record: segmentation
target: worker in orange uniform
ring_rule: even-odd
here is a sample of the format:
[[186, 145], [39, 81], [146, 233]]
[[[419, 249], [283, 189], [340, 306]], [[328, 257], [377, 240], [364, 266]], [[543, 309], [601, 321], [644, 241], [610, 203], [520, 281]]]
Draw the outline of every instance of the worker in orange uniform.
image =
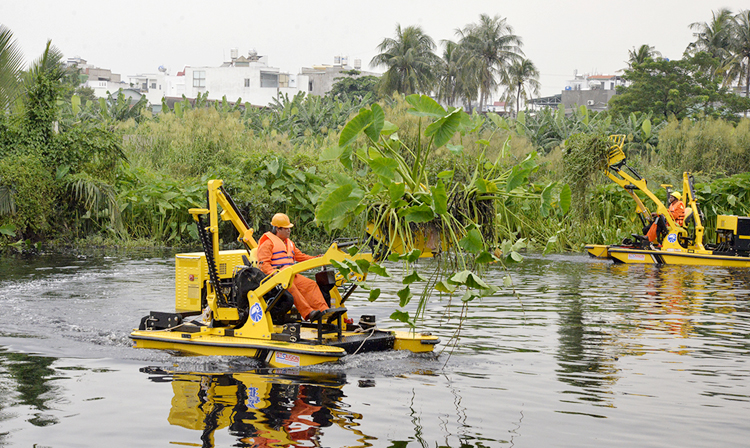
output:
[[[259, 268], [268, 275], [299, 262], [317, 258], [300, 252], [289, 237], [293, 226], [287, 214], [278, 213], [273, 216], [271, 223], [272, 227], [271, 231], [265, 233], [259, 240], [257, 251], [257, 258], [259, 262]], [[293, 281], [287, 289], [293, 296], [295, 306], [305, 320], [312, 321], [320, 319], [329, 308], [316, 282], [302, 275], [295, 275]]]
[[[669, 212], [676, 224], [682, 226], [684, 222], [685, 214], [685, 208], [684, 204], [681, 200], [681, 193], [674, 191], [669, 194], [668, 200], [669, 204]], [[654, 219], [652, 224], [647, 224], [643, 229], [649, 241], [652, 242], [656, 241], [659, 236], [667, 233], [667, 228], [663, 214], [657, 216], [656, 212], [651, 214]]]
[[676, 224], [682, 226], [684, 222], [685, 212], [685, 206], [681, 199], [681, 194], [676, 191], [670, 193], [669, 200], [669, 211]]

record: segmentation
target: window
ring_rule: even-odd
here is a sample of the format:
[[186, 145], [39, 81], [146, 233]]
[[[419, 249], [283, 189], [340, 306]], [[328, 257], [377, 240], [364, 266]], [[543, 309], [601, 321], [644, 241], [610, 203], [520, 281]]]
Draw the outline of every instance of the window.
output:
[[246, 87], [246, 88], [250, 87], [250, 80], [251, 79], [248, 78], [244, 79], [244, 87]]
[[261, 87], [271, 87], [275, 88], [279, 86], [278, 78], [278, 74], [274, 73], [269, 73], [261, 72], [260, 77], [260, 81]]
[[152, 82], [150, 88], [152, 89], [156, 89], [156, 82]]
[[194, 71], [193, 74], [193, 87], [206, 87], [206, 75], [205, 71]]
[[313, 89], [313, 82], [311, 79], [309, 82], [308, 89], [311, 93]]
[[279, 74], [278, 79], [279, 87], [289, 87], [289, 75], [287, 74]]

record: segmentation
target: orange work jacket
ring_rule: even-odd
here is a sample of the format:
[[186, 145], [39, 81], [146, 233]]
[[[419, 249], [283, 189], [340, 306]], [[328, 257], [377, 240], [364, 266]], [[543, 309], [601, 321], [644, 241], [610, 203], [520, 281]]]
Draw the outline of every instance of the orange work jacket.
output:
[[266, 232], [259, 240], [258, 246], [262, 245], [267, 240], [273, 244], [272, 254], [270, 262], [271, 266], [275, 269], [280, 269], [295, 264], [294, 254], [295, 250], [295, 246], [291, 239], [287, 238], [285, 243], [277, 236], [270, 232]]
[[670, 213], [675, 221], [678, 225], [682, 226], [684, 221], [685, 209], [684, 203], [680, 200], [676, 200], [670, 204], [669, 209]]

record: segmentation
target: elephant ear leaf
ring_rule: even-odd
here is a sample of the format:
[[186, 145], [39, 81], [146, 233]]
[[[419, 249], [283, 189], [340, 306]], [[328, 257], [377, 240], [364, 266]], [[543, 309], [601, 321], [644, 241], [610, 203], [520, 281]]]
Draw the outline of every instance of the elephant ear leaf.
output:
[[560, 193], [559, 200], [560, 207], [563, 213], [563, 214], [567, 214], [570, 208], [572, 201], [572, 193], [569, 185], [565, 184], [562, 188]]
[[425, 129], [425, 136], [429, 137], [434, 136], [433, 144], [437, 148], [441, 147], [450, 141], [453, 136], [458, 130], [461, 123], [461, 113], [465, 113], [460, 109], [456, 109], [432, 123]]
[[357, 116], [355, 117], [347, 123], [341, 132], [339, 142], [339, 146], [343, 148], [354, 142], [357, 138], [360, 132], [362, 132], [372, 124], [374, 119], [373, 112], [367, 108], [362, 108]]
[[385, 114], [381, 106], [376, 103], [371, 106], [372, 120], [369, 126], [364, 129], [365, 134], [374, 142], [377, 142], [380, 136], [381, 130], [383, 129], [385, 121]]
[[409, 113], [418, 116], [430, 117], [439, 119], [444, 117], [446, 113], [445, 109], [433, 99], [426, 95], [413, 94], [406, 97], [405, 101], [413, 107], [407, 111]]

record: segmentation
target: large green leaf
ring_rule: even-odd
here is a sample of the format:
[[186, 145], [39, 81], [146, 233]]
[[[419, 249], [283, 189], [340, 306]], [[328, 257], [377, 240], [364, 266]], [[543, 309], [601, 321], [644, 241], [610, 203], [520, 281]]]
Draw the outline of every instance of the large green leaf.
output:
[[390, 316], [391, 319], [405, 323], [407, 323], [410, 327], [414, 327], [415, 325], [409, 319], [409, 314], [408, 312], [396, 310]]
[[457, 288], [457, 286], [448, 282], [447, 282], [440, 281], [435, 284], [435, 289], [438, 291], [445, 293], [451, 294], [455, 292]]
[[418, 271], [412, 271], [411, 273], [403, 278], [402, 283], [406, 285], [409, 285], [417, 281], [421, 281], [424, 282], [428, 280], [422, 276]]
[[375, 301], [380, 295], [381, 291], [379, 288], [374, 288], [370, 290], [368, 300], [371, 302]]
[[420, 258], [422, 252], [418, 249], [412, 249], [409, 253], [404, 255], [405, 259], [410, 263], [412, 263], [416, 261]]
[[377, 142], [379, 139], [381, 131], [384, 128], [385, 114], [381, 106], [376, 103], [371, 106], [372, 116], [372, 120], [371, 124], [364, 129], [365, 134], [374, 142]]
[[6, 224], [1, 226], [0, 227], [0, 235], [4, 235], [12, 237], [16, 236], [15, 230], [16, 232], [16, 227], [12, 224]]
[[447, 280], [448, 282], [454, 284], [458, 284], [467, 286], [468, 288], [479, 289], [488, 289], [491, 287], [486, 283], [478, 276], [470, 271], [465, 270], [455, 274]]
[[352, 185], [348, 184], [340, 186], [330, 193], [319, 206], [317, 211], [316, 218], [322, 221], [331, 221], [342, 215], [355, 209], [359, 203], [362, 196], [362, 191], [356, 191]]
[[641, 126], [643, 137], [644, 142], [648, 140], [650, 138], [651, 134], [651, 130], [652, 128], [650, 119], [646, 118], [643, 122]]
[[384, 120], [384, 122], [383, 126], [381, 130], [381, 134], [385, 136], [388, 136], [397, 132], [399, 128], [394, 124], [386, 120]]
[[405, 193], [405, 183], [400, 182], [398, 183], [392, 183], [388, 186], [389, 194], [391, 201], [391, 205], [392, 207], [398, 202], [402, 199]]
[[428, 222], [435, 218], [434, 212], [430, 206], [426, 204], [420, 204], [422, 205], [414, 206], [410, 207], [399, 212], [399, 215], [403, 217], [407, 222], [419, 223]]
[[371, 170], [376, 174], [385, 178], [390, 179], [394, 179], [396, 170], [398, 166], [398, 162], [390, 158], [384, 157], [376, 157], [378, 158], [369, 159], [367, 162]]
[[399, 303], [400, 307], [403, 307], [407, 305], [410, 301], [413, 296], [409, 286], [407, 285], [402, 289], [397, 292], [397, 294], [399, 298]]
[[376, 263], [371, 263], [369, 267], [369, 272], [383, 277], [390, 277], [390, 275], [387, 271], [386, 268]]
[[433, 144], [436, 149], [448, 143], [458, 130], [461, 123], [461, 114], [464, 113], [461, 109], [455, 109], [447, 115], [430, 124], [425, 130], [425, 136], [430, 137], [434, 136]]
[[443, 215], [447, 213], [448, 209], [448, 198], [446, 188], [442, 180], [438, 180], [438, 182], [436, 186], [431, 187], [433, 206], [435, 213], [439, 215]]
[[506, 183], [506, 191], [510, 192], [514, 190], [520, 186], [524, 184], [529, 174], [529, 170], [523, 168], [519, 165], [514, 166], [508, 179]]
[[565, 184], [562, 188], [560, 193], [559, 200], [560, 207], [563, 213], [563, 214], [567, 214], [570, 208], [572, 201], [572, 193], [569, 185]]
[[466, 236], [459, 241], [459, 246], [463, 249], [470, 253], [478, 253], [484, 248], [483, 239], [481, 234], [475, 227], [468, 232]]
[[274, 158], [265, 162], [266, 166], [270, 173], [274, 175], [274, 176], [278, 176], [280, 168], [279, 158]]
[[443, 118], [446, 114], [445, 109], [433, 99], [426, 95], [413, 94], [406, 97], [406, 102], [410, 104], [413, 108], [408, 110], [409, 113], [417, 116], [421, 116], [437, 118]]
[[362, 108], [357, 116], [352, 119], [346, 124], [341, 132], [339, 140], [339, 147], [346, 147], [356, 140], [360, 132], [361, 132], [373, 123], [373, 112], [367, 108]]

